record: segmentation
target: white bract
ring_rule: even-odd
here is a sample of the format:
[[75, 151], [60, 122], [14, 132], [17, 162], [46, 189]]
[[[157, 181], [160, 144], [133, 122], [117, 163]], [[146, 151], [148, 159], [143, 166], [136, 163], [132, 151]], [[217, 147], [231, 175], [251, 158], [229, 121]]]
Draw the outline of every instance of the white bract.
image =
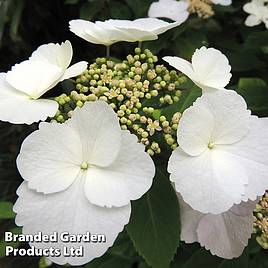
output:
[[243, 10], [247, 13], [250, 14], [245, 21], [245, 25], [250, 27], [258, 25], [263, 22], [268, 30], [268, 6], [266, 5], [265, 4], [266, 1], [262, 0], [252, 0], [251, 2], [247, 3], [243, 6]]
[[232, 4], [232, 0], [211, 0], [212, 3], [220, 5], [227, 6]]
[[226, 259], [232, 259], [240, 256], [247, 245], [253, 231], [253, 221], [254, 223], [253, 211], [256, 205], [256, 202], [250, 201], [235, 205], [227, 211], [221, 214], [204, 214], [198, 211], [194, 210], [182, 200], [182, 199], [179, 195], [181, 222], [181, 239], [187, 243], [199, 242], [199, 243], [213, 254]]
[[142, 18], [131, 21], [132, 20], [117, 20], [111, 19], [104, 21], [97, 21], [94, 23], [84, 20], [73, 20], [69, 22], [70, 29], [73, 33], [89, 42], [96, 44], [102, 44], [106, 46], [109, 46], [117, 42], [123, 41], [132, 42], [153, 40], [157, 39], [159, 34], [163, 33], [170, 29], [175, 27], [181, 24], [182, 22], [169, 23], [159, 19], [151, 18]]
[[262, 195], [268, 187], [268, 120], [252, 116], [246, 106], [244, 99], [234, 91], [228, 90], [219, 90], [212, 93], [206, 93], [196, 100], [192, 107], [185, 110], [180, 121], [177, 132], [177, 136], [179, 147], [174, 150], [169, 160], [168, 167], [170, 178], [175, 184], [176, 191], [180, 193], [185, 201], [194, 209], [204, 213], [209, 213], [218, 214], [229, 210], [234, 204], [238, 204], [242, 201], [253, 200]]
[[29, 60], [27, 60], [13, 66], [10, 72], [0, 74], [0, 120], [18, 124], [24, 123], [29, 124], [40, 120], [44, 120], [49, 116], [54, 116], [58, 108], [57, 102], [39, 98], [58, 83], [63, 80], [81, 74], [87, 67], [87, 62], [80, 62], [69, 67], [73, 53], [71, 43], [67, 41], [61, 45], [57, 44], [48, 44], [40, 46], [32, 55]]
[[19, 196], [14, 208], [17, 214], [16, 219], [16, 224], [23, 227], [23, 234], [32, 234], [40, 231], [44, 233], [65, 232], [76, 234], [82, 234], [88, 231], [94, 234], [104, 234], [106, 238], [106, 243], [87, 243], [75, 244], [58, 241], [58, 243], [38, 243], [34, 244], [37, 248], [60, 247], [58, 248], [84, 245], [84, 257], [49, 257], [54, 262], [60, 264], [68, 263], [72, 265], [80, 265], [102, 255], [112, 245], [118, 234], [129, 220], [131, 208], [130, 201], [140, 198], [151, 186], [155, 171], [153, 161], [144, 150], [144, 146], [138, 143], [137, 137], [129, 132], [121, 130], [117, 116], [110, 106], [104, 102], [98, 102], [87, 103], [81, 108], [76, 108], [71, 119], [64, 124], [52, 123], [41, 123], [39, 129], [27, 137], [23, 143], [17, 161], [17, 166], [20, 173], [26, 181], [20, 187], [17, 192]]
[[159, 17], [166, 18], [170, 19], [174, 21], [180, 21], [182, 24], [188, 18], [189, 14], [190, 13], [186, 10], [189, 6], [190, 5], [186, 2], [182, 1], [170, 0], [160, 0], [157, 2], [153, 2], [150, 7], [148, 11], [148, 16], [151, 17]]
[[186, 75], [199, 87], [204, 90], [213, 89], [223, 89], [229, 83], [231, 76], [231, 67], [228, 60], [226, 56], [219, 51], [213, 48], [207, 48], [203, 46], [199, 49], [196, 50], [192, 57], [192, 63], [189, 62], [181, 58], [169, 56], [162, 58], [172, 66]]

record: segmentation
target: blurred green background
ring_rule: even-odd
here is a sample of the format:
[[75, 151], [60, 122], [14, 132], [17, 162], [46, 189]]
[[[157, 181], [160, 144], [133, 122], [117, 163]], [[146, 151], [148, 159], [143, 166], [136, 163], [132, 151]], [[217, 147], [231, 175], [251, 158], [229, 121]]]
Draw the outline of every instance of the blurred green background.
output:
[[[22, 0], [0, 0], [0, 72], [7, 72], [12, 65], [28, 58], [32, 52], [41, 44], [52, 42], [61, 42], [68, 39], [72, 42], [74, 50], [74, 62], [85, 60], [90, 62], [98, 56], [105, 56], [105, 47], [90, 44], [71, 33], [68, 29], [68, 22], [73, 19], [81, 18], [89, 20], [102, 20], [111, 18], [126, 19], [133, 19], [147, 16], [147, 11], [153, 0]], [[241, 8], [245, 1], [233, 1], [233, 6], [214, 6], [215, 16], [208, 19], [203, 19], [193, 15], [182, 25], [160, 36], [158, 40], [144, 43], [143, 47], [148, 48], [160, 57], [166, 55], [177, 55], [189, 60], [195, 49], [204, 45], [214, 47], [226, 54], [231, 63], [233, 76], [230, 84], [230, 88], [236, 89], [246, 100], [253, 113], [262, 116], [268, 116], [268, 32], [263, 25], [251, 28], [245, 27], [244, 22], [246, 15]], [[0, 238], [4, 232], [15, 227], [11, 204], [16, 200], [16, 189], [22, 180], [16, 170], [16, 158], [23, 140], [37, 126], [12, 125], [0, 121]], [[183, 242], [171, 267], [205, 267], [209, 268], [220, 267], [252, 267], [257, 268], [268, 267], [267, 258], [267, 253], [258, 246], [253, 238], [249, 246], [238, 260], [228, 262], [212, 256], [196, 244], [186, 247]], [[115, 247], [106, 254], [101, 260], [96, 260], [85, 267], [92, 268], [97, 267], [106, 268], [136, 267], [143, 268], [148, 267], [142, 259], [135, 251], [125, 231], [117, 240]], [[13, 258], [3, 258], [4, 243], [0, 241], [0, 268], [9, 267], [38, 267], [40, 259], [27, 257]], [[120, 43], [112, 46], [110, 54], [114, 57], [122, 58], [133, 52], [137, 44], [125, 43]], [[59, 85], [57, 89], [60, 94], [63, 89]]]

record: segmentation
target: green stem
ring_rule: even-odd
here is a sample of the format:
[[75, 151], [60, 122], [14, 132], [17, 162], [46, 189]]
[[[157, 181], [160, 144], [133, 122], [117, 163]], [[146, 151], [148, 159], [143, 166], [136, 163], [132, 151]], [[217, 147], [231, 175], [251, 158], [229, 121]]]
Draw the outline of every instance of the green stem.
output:
[[141, 48], [142, 48], [142, 41], [139, 41], [138, 43], [138, 47]]

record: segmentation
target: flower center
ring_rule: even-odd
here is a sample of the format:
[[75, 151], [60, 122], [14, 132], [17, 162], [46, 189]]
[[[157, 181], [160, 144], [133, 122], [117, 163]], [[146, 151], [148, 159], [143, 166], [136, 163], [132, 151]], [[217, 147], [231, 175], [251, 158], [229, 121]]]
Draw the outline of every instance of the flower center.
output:
[[211, 149], [213, 149], [215, 145], [215, 143], [211, 142], [208, 143], [208, 148]]
[[88, 162], [85, 161], [81, 163], [83, 164], [80, 165], [80, 167], [82, 170], [87, 170], [89, 166]]

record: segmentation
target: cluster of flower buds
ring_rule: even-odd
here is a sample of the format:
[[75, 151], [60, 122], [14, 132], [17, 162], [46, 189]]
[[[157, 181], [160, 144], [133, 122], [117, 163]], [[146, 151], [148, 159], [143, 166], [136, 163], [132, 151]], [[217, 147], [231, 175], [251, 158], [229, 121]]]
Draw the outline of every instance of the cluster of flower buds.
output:
[[188, 11], [193, 14], [197, 14], [199, 16], [197, 17], [203, 18], [205, 19], [210, 17], [214, 15], [213, 6], [212, 8], [213, 2], [210, 0], [188, 0], [189, 6]]
[[262, 198], [259, 203], [258, 203], [254, 212], [254, 216], [255, 220], [254, 225], [254, 229], [257, 234], [257, 241], [264, 249], [268, 249], [268, 192], [267, 190], [265, 194]]
[[160, 143], [161, 139], [165, 140], [167, 145], [173, 149], [177, 146], [175, 136], [181, 114], [176, 112], [171, 118], [165, 115], [163, 111], [166, 107], [179, 101], [181, 94], [181, 89], [187, 80], [185, 76], [180, 75], [174, 70], [170, 71], [163, 65], [157, 64], [158, 60], [147, 48], [143, 51], [139, 48], [135, 48], [135, 55], [128, 55], [125, 60], [120, 62], [106, 58], [97, 58], [95, 62], [81, 75], [76, 80], [76, 90], [73, 90], [69, 95], [63, 94], [55, 99], [59, 104], [59, 109], [55, 117], [55, 121], [63, 122], [72, 116], [72, 113], [76, 106], [82, 107], [86, 101], [92, 101], [101, 100], [107, 102], [114, 110], [117, 113], [122, 129], [127, 129], [138, 136], [140, 142], [142, 142], [146, 147], [147, 152], [152, 155], [161, 153]]

